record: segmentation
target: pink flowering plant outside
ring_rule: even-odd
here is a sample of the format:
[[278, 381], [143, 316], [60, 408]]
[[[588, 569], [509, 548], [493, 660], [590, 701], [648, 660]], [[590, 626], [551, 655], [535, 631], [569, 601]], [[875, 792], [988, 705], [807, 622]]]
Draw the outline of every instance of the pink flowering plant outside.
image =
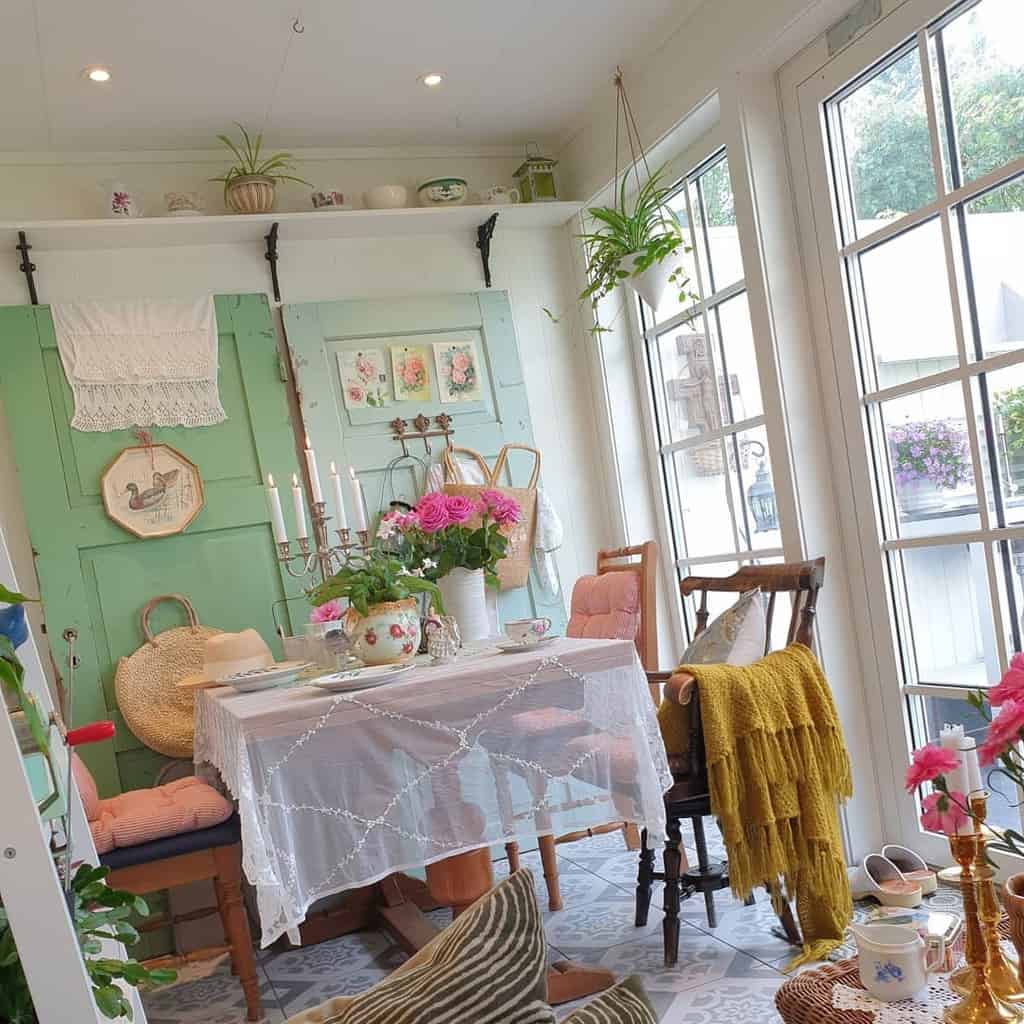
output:
[[424, 495], [411, 511], [391, 511], [382, 518], [377, 534], [379, 540], [392, 546], [412, 571], [434, 581], [442, 578], [458, 566], [472, 571], [482, 569], [488, 582], [497, 583], [497, 564], [507, 553], [509, 538], [521, 515], [520, 508], [515, 500], [494, 489], [483, 489], [477, 498], [433, 492]]
[[[968, 695], [968, 701], [988, 722], [986, 734], [978, 749], [979, 765], [988, 770], [987, 779], [990, 788], [1001, 789], [992, 779], [1002, 777], [1009, 792], [1024, 785], [1024, 757], [1020, 751], [1024, 738], [1024, 654], [1016, 653], [999, 683], [984, 691], [976, 691]], [[921, 822], [924, 829], [952, 834], [969, 819], [971, 813], [967, 797], [963, 792], [949, 789], [946, 775], [958, 767], [959, 761], [956, 752], [929, 743], [915, 751], [906, 774], [905, 787], [909, 793], [929, 782], [933, 791], [923, 799]], [[997, 836], [997, 846], [1024, 857], [1024, 835], [1012, 828], [997, 828], [989, 824], [987, 828]]]

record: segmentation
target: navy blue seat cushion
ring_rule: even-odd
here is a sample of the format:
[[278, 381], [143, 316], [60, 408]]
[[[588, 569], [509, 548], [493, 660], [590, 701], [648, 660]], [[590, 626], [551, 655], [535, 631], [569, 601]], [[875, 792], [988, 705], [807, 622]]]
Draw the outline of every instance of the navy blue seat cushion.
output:
[[232, 845], [241, 842], [240, 822], [237, 813], [214, 827], [184, 833], [132, 846], [117, 848], [100, 856], [100, 863], [114, 870], [153, 862], [216, 847]]

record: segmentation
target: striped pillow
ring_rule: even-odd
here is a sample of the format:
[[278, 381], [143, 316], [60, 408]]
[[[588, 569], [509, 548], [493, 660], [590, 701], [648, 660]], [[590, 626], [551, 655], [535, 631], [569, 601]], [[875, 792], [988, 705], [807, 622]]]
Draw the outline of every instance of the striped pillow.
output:
[[564, 1019], [561, 1024], [657, 1024], [657, 1016], [645, 993], [641, 980], [635, 975], [627, 978], [621, 983], [597, 996], [593, 1000]]
[[556, 1018], [546, 1001], [547, 973], [547, 947], [530, 872], [520, 869], [469, 908], [416, 956], [419, 962], [399, 970], [369, 990], [353, 998], [338, 1014], [324, 1019], [332, 1024], [464, 1024], [471, 1020], [473, 1024], [554, 1024]]

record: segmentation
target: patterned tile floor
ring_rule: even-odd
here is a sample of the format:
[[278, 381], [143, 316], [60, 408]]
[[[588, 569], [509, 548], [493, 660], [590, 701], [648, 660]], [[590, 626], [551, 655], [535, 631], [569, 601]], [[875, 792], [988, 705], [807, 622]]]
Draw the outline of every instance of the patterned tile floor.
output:
[[[637, 856], [625, 850], [620, 835], [613, 834], [559, 847], [560, 875], [565, 908], [557, 913], [543, 912], [552, 959], [571, 959], [608, 966], [618, 975], [640, 974], [664, 1024], [756, 1024], [779, 1021], [772, 999], [784, 979], [781, 969], [791, 955], [790, 947], [770, 934], [774, 918], [764, 893], [753, 906], [743, 907], [726, 892], [715, 894], [719, 921], [714, 931], [708, 927], [702, 898], [685, 900], [678, 966], [667, 970], [662, 964], [661, 913], [657, 892], [647, 928], [633, 927], [633, 901]], [[383, 932], [362, 932], [305, 949], [262, 951], [259, 960], [267, 1024], [280, 1024], [290, 1016], [335, 995], [360, 992], [388, 974], [404, 956]], [[144, 1001], [150, 1024], [241, 1024], [245, 1019], [241, 990], [224, 963], [207, 977], [177, 984], [148, 994]], [[526, 853], [522, 859], [534, 874], [541, 907], [546, 907], [546, 895], [538, 853]], [[708, 842], [712, 857], [722, 856], [720, 839], [713, 828]], [[440, 927], [450, 920], [450, 912], [442, 910], [432, 914]], [[684, 834], [684, 843], [692, 848], [692, 838]], [[499, 877], [505, 865], [495, 865]], [[691, 848], [690, 863], [697, 862]]]

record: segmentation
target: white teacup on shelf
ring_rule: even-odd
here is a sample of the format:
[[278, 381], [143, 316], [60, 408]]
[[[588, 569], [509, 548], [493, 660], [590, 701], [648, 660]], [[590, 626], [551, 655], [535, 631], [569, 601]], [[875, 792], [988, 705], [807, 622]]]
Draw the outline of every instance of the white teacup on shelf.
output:
[[186, 192], [165, 192], [164, 198], [168, 215], [173, 216], [194, 216], [201, 215], [203, 211], [201, 193], [194, 191]]

